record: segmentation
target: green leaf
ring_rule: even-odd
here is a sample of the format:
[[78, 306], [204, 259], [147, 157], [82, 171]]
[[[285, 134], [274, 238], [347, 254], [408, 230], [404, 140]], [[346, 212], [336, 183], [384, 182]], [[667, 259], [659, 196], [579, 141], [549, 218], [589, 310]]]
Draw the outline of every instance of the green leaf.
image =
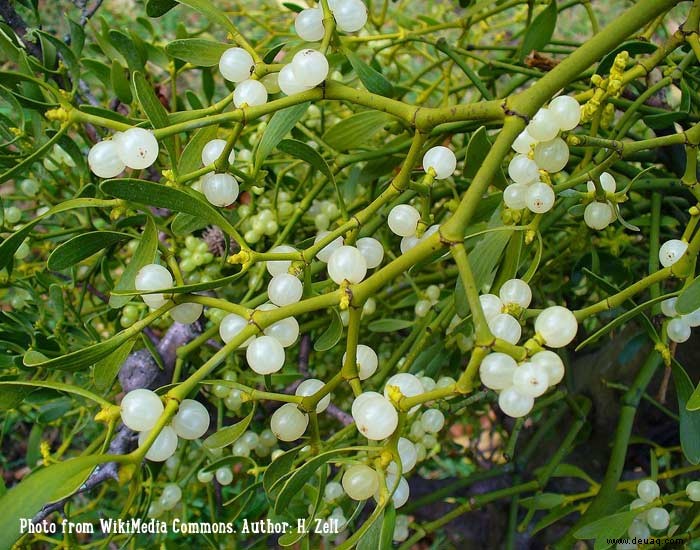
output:
[[50, 255], [47, 262], [49, 269], [54, 270], [61, 270], [70, 267], [91, 256], [99, 251], [134, 237], [126, 233], [107, 231], [94, 231], [75, 236], [57, 247]]
[[133, 96], [130, 83], [126, 75], [127, 71], [126, 70], [117, 59], [113, 59], [110, 71], [110, 77], [111, 85], [119, 101], [128, 105], [133, 101]]
[[[50, 137], [51, 138], [37, 148], [29, 155], [23, 158], [22, 162], [17, 162], [14, 166], [0, 175], [0, 184], [12, 178], [21, 173], [39, 159], [47, 152], [52, 149], [54, 145], [58, 142], [67, 129], [65, 126], [63, 128]], [[5, 266], [4, 265], [0, 265], [0, 269]]]
[[528, 498], [520, 499], [518, 503], [527, 508], [537, 510], [547, 510], [559, 506], [565, 502], [565, 496], [561, 494], [549, 493], [540, 493]]
[[129, 68], [133, 72], [143, 70], [145, 65], [146, 60], [134, 43], [131, 37], [119, 30], [111, 29], [108, 34], [109, 40], [114, 47], [125, 59]]
[[395, 525], [396, 513], [393, 506], [390, 502], [385, 509], [368, 527], [364, 533], [359, 539], [356, 546], [357, 550], [389, 550], [393, 547], [392, 544], [393, 533]]
[[[151, 123], [154, 129], [166, 127], [170, 124], [167, 112], [157, 97], [152, 85], [148, 82], [143, 74], [139, 72], [134, 72], [132, 77], [136, 96], [145, 114]], [[174, 135], [162, 139], [172, 163], [174, 163], [177, 157]]]
[[256, 173], [260, 168], [262, 163], [267, 157], [277, 146], [280, 142], [291, 130], [301, 118], [307, 110], [310, 103], [306, 102], [276, 112], [270, 120], [266, 128], [255, 152], [254, 164]]
[[676, 305], [676, 310], [679, 314], [683, 315], [691, 313], [700, 308], [700, 275], [688, 286], [682, 291], [677, 300]]
[[178, 0], [180, 4], [186, 5], [206, 16], [210, 21], [215, 22], [226, 28], [235, 35], [239, 33], [238, 32], [235, 26], [222, 10], [208, 0]]
[[153, 17], [159, 17], [163, 15], [179, 4], [176, 0], [147, 0], [146, 5], [146, 12], [148, 16]]
[[292, 139], [287, 139], [280, 142], [277, 147], [281, 151], [306, 162], [324, 174], [329, 181], [337, 188], [333, 174], [325, 160], [318, 152], [306, 143]]
[[653, 53], [657, 50], [658, 46], [651, 42], [640, 40], [631, 40], [625, 42], [604, 56], [596, 69], [596, 73], [600, 75], [607, 75], [614, 62], [615, 59], [618, 54], [623, 51], [627, 51], [632, 56], [643, 54], [649, 54]]
[[[489, 139], [485, 127], [481, 125], [472, 135], [467, 147], [466, 156], [464, 165], [463, 176], [466, 179], [472, 179], [480, 168], [485, 158], [492, 148], [492, 144]], [[501, 166], [499, 165], [493, 178], [493, 185], [502, 190], [509, 184], [504, 174]]]
[[[146, 265], [153, 263], [156, 254], [158, 243], [158, 233], [153, 219], [149, 216], [138, 246], [131, 259], [113, 289], [113, 292], [121, 290], [133, 289], [135, 285], [135, 277], [139, 270]], [[123, 307], [131, 300], [131, 296], [120, 296], [112, 294], [109, 300], [109, 306], [116, 309]]]
[[126, 178], [107, 180], [102, 183], [100, 187], [103, 192], [109, 195], [132, 202], [143, 205], [165, 208], [175, 212], [184, 212], [201, 218], [211, 224], [216, 225], [239, 240], [238, 234], [229, 221], [209, 203], [204, 200], [202, 194], [195, 191], [175, 188], [144, 180]]
[[577, 351], [594, 342], [617, 327], [629, 321], [635, 317], [642, 314], [644, 310], [649, 308], [655, 304], [660, 302], [667, 298], [664, 296], [659, 296], [636, 306], [621, 315], [616, 316], [611, 322], [602, 327], [578, 345], [575, 349]]
[[311, 478], [315, 473], [318, 468], [330, 461], [344, 454], [358, 450], [354, 447], [348, 447], [325, 452], [310, 459], [303, 465], [299, 468], [288, 478], [276, 499], [274, 507], [274, 512], [279, 513], [287, 507], [294, 497], [302, 492], [303, 487]]
[[409, 327], [413, 326], [414, 322], [410, 320], [398, 319], [380, 319], [370, 322], [367, 328], [372, 332], [376, 332], [380, 333], [387, 332], [393, 332], [405, 329]]
[[618, 538], [624, 536], [638, 513], [634, 511], [626, 511], [624, 512], [615, 514], [599, 519], [580, 528], [573, 535], [578, 539], [608, 539]]
[[106, 455], [94, 455], [75, 458], [43, 468], [30, 475], [0, 497], [0, 509], [2, 513], [0, 519], [0, 548], [11, 548], [20, 535], [20, 520], [34, 517], [45, 504], [55, 502], [72, 494], [82, 485], [96, 465], [110, 461], [113, 457]]
[[368, 142], [373, 135], [394, 118], [389, 115], [379, 111], [363, 111], [342, 120], [324, 133], [323, 140], [338, 151], [344, 151], [357, 148], [368, 145]]
[[544, 48], [550, 41], [554, 32], [557, 20], [557, 7], [555, 1], [551, 1], [549, 5], [536, 16], [532, 23], [528, 28], [524, 37], [520, 57], [523, 59], [534, 50], [538, 51]]
[[359, 58], [356, 54], [349, 50], [345, 50], [344, 52], [355, 72], [362, 82], [367, 90], [372, 93], [387, 97], [392, 97], [395, 92], [393, 85], [382, 74], [371, 67]]
[[293, 466], [295, 460], [302, 446], [298, 446], [285, 452], [281, 455], [272, 461], [263, 474], [263, 486], [268, 499], [273, 499], [276, 493], [275, 486], [284, 478], [289, 474]]
[[58, 213], [76, 208], [89, 207], [109, 207], [113, 206], [112, 202], [108, 201], [90, 198], [79, 198], [65, 201], [53, 207], [43, 214], [39, 215], [16, 231], [0, 243], [0, 269], [6, 267], [11, 261], [16, 251], [33, 228], [46, 218]]
[[178, 172], [181, 174], [187, 174], [193, 172], [201, 167], [202, 162], [201, 158], [201, 154], [204, 147], [208, 142], [216, 138], [218, 130], [218, 125], [203, 127], [193, 135], [183, 150], [178, 165]]
[[200, 229], [204, 228], [208, 224], [204, 220], [192, 215], [184, 213], [178, 213], [172, 221], [171, 226], [173, 233], [178, 236], [186, 236]]
[[235, 442], [246, 430], [252, 419], [255, 411], [255, 407], [252, 407], [250, 412], [244, 419], [233, 425], [225, 427], [219, 430], [205, 439], [204, 446], [210, 449], [220, 449]]
[[184, 39], [174, 40], [168, 43], [165, 48], [166, 53], [171, 57], [185, 61], [197, 66], [213, 66], [218, 65], [221, 56], [231, 45], [203, 39], [192, 38], [194, 39]]
[[679, 426], [681, 446], [684, 455], [691, 464], [696, 465], [700, 463], [700, 411], [696, 410], [690, 410], [687, 408], [688, 402], [692, 395], [694, 390], [692, 382], [688, 375], [681, 365], [674, 359], [672, 363], [672, 372], [677, 395], [680, 420]]
[[122, 365], [129, 355], [135, 343], [135, 339], [130, 339], [108, 355], [97, 362], [94, 367], [92, 373], [94, 382], [97, 389], [101, 390], [105, 390], [109, 389], [117, 376]]
[[314, 343], [314, 349], [319, 352], [328, 350], [334, 347], [340, 339], [342, 335], [343, 329], [342, 321], [340, 316], [336, 309], [331, 309], [331, 319], [329, 325], [320, 337]]
[[80, 396], [91, 400], [103, 406], [110, 406], [111, 403], [93, 393], [78, 386], [50, 381], [33, 381], [29, 380], [25, 381], [10, 381], [4, 380], [0, 382], [0, 388], [3, 388], [19, 386], [37, 388], [45, 388]]

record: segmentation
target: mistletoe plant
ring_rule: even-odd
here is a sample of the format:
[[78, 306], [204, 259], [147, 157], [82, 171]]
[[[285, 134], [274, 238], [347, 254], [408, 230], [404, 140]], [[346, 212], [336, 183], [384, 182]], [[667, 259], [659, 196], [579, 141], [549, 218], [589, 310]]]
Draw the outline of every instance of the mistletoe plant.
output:
[[[117, 9], [101, 18], [82, 0], [64, 26], [33, 1], [0, 2], [2, 181], [2, 369], [0, 403], [4, 412], [0, 545], [149, 547], [184, 537], [199, 546], [387, 548], [432, 541], [435, 547], [465, 547], [451, 526], [469, 523], [483, 506], [504, 525], [475, 537], [483, 547], [514, 546], [523, 537], [569, 549], [578, 541], [596, 539], [595, 548], [679, 545], [700, 538], [700, 419], [700, 394], [675, 356], [700, 322], [700, 283], [695, 277], [700, 246], [697, 157], [699, 142], [700, 1], [644, 0], [612, 7], [621, 14], [599, 29], [597, 2], [515, 0], [368, 4], [358, 0], [324, 0], [310, 6], [249, 2], [238, 12], [208, 0], [149, 0], [135, 21]], [[642, 406], [649, 406], [670, 438], [632, 436]], [[89, 527], [109, 518], [136, 519], [164, 529], [99, 532]], [[604, 415], [617, 425], [604, 431], [603, 461], [588, 457]], [[616, 395], [606, 404], [596, 399], [601, 378]], [[670, 387], [677, 396], [678, 412], [662, 404]], [[584, 29], [577, 35], [563, 32], [574, 22]]]

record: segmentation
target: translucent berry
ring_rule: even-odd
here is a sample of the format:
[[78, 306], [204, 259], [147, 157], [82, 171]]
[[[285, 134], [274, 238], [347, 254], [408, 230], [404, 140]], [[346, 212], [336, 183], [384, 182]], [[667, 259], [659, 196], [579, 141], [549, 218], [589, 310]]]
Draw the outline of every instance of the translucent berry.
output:
[[456, 156], [452, 150], [443, 146], [435, 146], [428, 150], [425, 154], [422, 161], [423, 167], [426, 172], [432, 168], [435, 173], [435, 179], [440, 180], [450, 177], [454, 172], [456, 168]]
[[267, 102], [267, 91], [265, 87], [260, 81], [256, 80], [248, 79], [237, 84], [234, 90], [233, 97], [234, 105], [238, 108], [240, 108], [244, 105], [251, 107], [263, 105]]
[[559, 306], [552, 306], [542, 311], [535, 320], [535, 331], [541, 335], [547, 347], [558, 348], [568, 345], [575, 337], [578, 329], [578, 323], [573, 313], [565, 307]]
[[393, 207], [388, 216], [388, 225], [391, 231], [397, 235], [404, 237], [415, 235], [417, 228], [418, 221], [420, 220], [420, 213], [414, 207], [404, 204]]
[[227, 50], [222, 54], [219, 63], [219, 71], [226, 80], [237, 83], [249, 79], [254, 69], [254, 62], [252, 57], [244, 48], [235, 47]]
[[300, 411], [296, 404], [292, 403], [286, 403], [274, 412], [271, 419], [271, 430], [278, 439], [282, 441], [294, 441], [300, 438], [304, 433], [308, 425], [309, 419], [307, 414]]

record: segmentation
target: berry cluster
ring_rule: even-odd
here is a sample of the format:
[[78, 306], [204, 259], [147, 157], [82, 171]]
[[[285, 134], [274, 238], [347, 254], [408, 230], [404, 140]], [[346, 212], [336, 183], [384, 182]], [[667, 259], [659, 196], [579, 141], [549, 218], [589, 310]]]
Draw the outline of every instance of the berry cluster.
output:
[[88, 154], [88, 163], [93, 173], [102, 178], [113, 178], [120, 174], [126, 167], [138, 170], [147, 168], [154, 164], [158, 156], [159, 150], [158, 142], [152, 132], [139, 127], [134, 127], [122, 132], [115, 133], [111, 140], [106, 140], [99, 142], [92, 147]]
[[688, 314], [680, 315], [676, 310], [676, 306], [677, 298], [673, 297], [663, 301], [661, 304], [661, 310], [664, 315], [670, 319], [666, 326], [666, 331], [670, 340], [677, 343], [682, 343], [687, 341], [690, 337], [692, 328], [700, 326], [700, 308]]
[[[210, 418], [206, 409], [200, 402], [190, 399], [184, 399], [180, 405], [176, 415], [172, 419], [171, 423], [162, 429], [146, 453], [146, 458], [152, 461], [159, 462], [165, 461], [175, 453], [178, 443], [178, 437], [187, 440], [197, 439], [204, 435], [209, 428]], [[164, 411], [163, 403], [158, 395], [148, 389], [136, 389], [127, 393], [122, 400], [120, 408], [121, 419], [127, 427], [139, 433], [138, 439], [139, 447], [144, 444]]]
[[[611, 203], [606, 200], [605, 202], [595, 200], [587, 205], [584, 210], [584, 220], [587, 226], [598, 231], [604, 229], [616, 219], [616, 213]], [[615, 178], [607, 172], [603, 172], [600, 176], [600, 185], [603, 191], [607, 194], [614, 195], [616, 191], [617, 185]], [[587, 190], [590, 196], [594, 197], [596, 193], [596, 187], [594, 181], [587, 181]]]
[[[135, 289], [139, 291], [147, 291], [162, 290], [171, 288], [174, 282], [171, 273], [164, 267], [158, 264], [148, 264], [140, 269], [135, 278]], [[193, 323], [201, 316], [203, 308], [202, 304], [192, 303], [182, 303], [170, 309], [169, 313], [174, 321], [184, 324], [189, 324]], [[152, 293], [150, 294], [142, 294], [143, 301], [152, 309], [157, 309], [163, 306], [168, 300], [164, 294], [158, 293]]]
[[503, 199], [506, 206], [514, 211], [528, 208], [531, 212], [541, 214], [550, 211], [555, 201], [555, 194], [550, 184], [541, 181], [540, 169], [550, 174], [563, 170], [569, 159], [569, 149], [565, 141], [558, 135], [560, 131], [570, 131], [578, 125], [581, 115], [580, 106], [576, 100], [568, 96], [559, 96], [551, 101], [548, 108], [541, 108], [514, 142], [512, 147], [518, 154], [509, 162], [508, 173], [513, 182], [504, 190]]
[[[497, 352], [489, 354], [483, 361], [480, 367], [481, 382], [488, 388], [499, 391], [499, 405], [505, 414], [514, 417], [520, 417], [529, 413], [533, 406], [535, 397], [542, 395], [551, 387], [559, 383], [564, 375], [564, 366], [558, 355], [548, 350], [544, 350], [535, 353], [520, 365], [509, 355]], [[530, 287], [525, 281], [518, 279], [510, 279], [502, 285], [498, 295], [486, 294], [479, 297], [489, 328], [494, 336], [514, 345], [518, 343], [522, 335], [522, 327], [517, 317], [530, 305], [532, 294]], [[577, 333], [578, 323], [572, 312], [561, 306], [552, 306], [540, 312], [535, 321], [535, 343], [554, 348], [564, 347], [571, 342]]]

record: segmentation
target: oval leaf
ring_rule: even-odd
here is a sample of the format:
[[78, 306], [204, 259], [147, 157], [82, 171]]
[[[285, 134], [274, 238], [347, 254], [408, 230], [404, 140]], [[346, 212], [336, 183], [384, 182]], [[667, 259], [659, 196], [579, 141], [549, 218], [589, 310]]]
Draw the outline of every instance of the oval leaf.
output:
[[219, 430], [205, 439], [204, 444], [207, 448], [214, 449], [222, 448], [233, 443], [244, 433], [251, 421], [256, 408], [254, 406], [248, 415], [244, 419], [233, 425], [225, 427]]
[[72, 238], [58, 246], [50, 255], [47, 264], [50, 270], [61, 270], [70, 267], [91, 256], [99, 251], [112, 246], [118, 243], [132, 238], [132, 236], [126, 233], [107, 231], [95, 231], [82, 234]]

